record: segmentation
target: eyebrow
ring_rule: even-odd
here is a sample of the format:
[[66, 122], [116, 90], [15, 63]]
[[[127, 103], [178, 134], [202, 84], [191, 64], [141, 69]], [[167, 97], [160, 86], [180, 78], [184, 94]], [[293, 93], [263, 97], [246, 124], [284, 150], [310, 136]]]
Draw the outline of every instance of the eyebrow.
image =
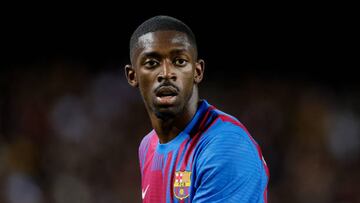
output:
[[184, 48], [177, 48], [179, 49], [175, 49], [170, 52], [172, 55], [175, 54], [180, 54], [189, 52], [189, 50]]
[[160, 53], [153, 51], [149, 51], [151, 52], [145, 52], [140, 55], [141, 58], [161, 58], [161, 54], [158, 54]]
[[[153, 51], [147, 51], [149, 52], [145, 52], [140, 55], [142, 59], [143, 58], [145, 57], [156, 58], [161, 58], [161, 54], [159, 52]], [[175, 49], [174, 49], [170, 51], [170, 55], [179, 54], [181, 54], [189, 52], [190, 51], [184, 48], [177, 48]]]

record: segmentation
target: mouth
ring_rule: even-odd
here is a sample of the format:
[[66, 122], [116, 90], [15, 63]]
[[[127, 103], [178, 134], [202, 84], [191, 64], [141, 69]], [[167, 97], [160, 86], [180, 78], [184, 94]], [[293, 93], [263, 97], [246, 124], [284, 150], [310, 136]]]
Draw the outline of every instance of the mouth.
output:
[[155, 93], [157, 102], [162, 105], [170, 105], [174, 103], [175, 101], [176, 96], [178, 95], [178, 91], [175, 87], [171, 86], [162, 86], [157, 89], [156, 89]]

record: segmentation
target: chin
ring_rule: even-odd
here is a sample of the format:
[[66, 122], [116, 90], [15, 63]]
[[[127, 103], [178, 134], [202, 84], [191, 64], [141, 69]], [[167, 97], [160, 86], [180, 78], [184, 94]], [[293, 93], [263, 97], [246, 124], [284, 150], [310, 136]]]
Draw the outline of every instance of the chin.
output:
[[177, 115], [173, 112], [169, 111], [156, 111], [155, 113], [156, 117], [162, 120], [167, 120], [175, 117]]
[[154, 110], [156, 117], [163, 120], [168, 119], [174, 118], [175, 117], [180, 114], [181, 114], [181, 109], [182, 109], [180, 105], [172, 105], [168, 106], [162, 105], [160, 106], [155, 106]]

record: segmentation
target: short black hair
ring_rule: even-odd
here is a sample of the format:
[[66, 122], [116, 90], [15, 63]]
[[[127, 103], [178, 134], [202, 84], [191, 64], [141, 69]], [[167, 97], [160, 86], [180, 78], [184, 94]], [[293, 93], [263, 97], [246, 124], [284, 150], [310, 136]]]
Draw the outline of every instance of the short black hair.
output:
[[191, 29], [183, 22], [173, 17], [161, 15], [160, 15], [150, 18], [145, 21], [140, 25], [137, 28], [133, 33], [130, 40], [130, 58], [132, 57], [133, 53], [133, 51], [138, 41], [138, 38], [148, 33], [162, 30], [163, 31], [168, 30], [168, 31], [172, 30], [177, 31], [184, 33], [185, 33], [195, 49], [196, 52], [197, 50], [197, 46], [195, 36]]

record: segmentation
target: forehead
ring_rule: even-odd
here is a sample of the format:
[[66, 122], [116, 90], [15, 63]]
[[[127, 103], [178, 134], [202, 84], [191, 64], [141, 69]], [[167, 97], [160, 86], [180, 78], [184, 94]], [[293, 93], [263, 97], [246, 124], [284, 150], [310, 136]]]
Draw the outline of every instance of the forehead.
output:
[[142, 55], [142, 53], [151, 52], [166, 53], [171, 51], [175, 49], [180, 49], [191, 53], [195, 50], [191, 43], [187, 35], [184, 33], [176, 31], [155, 31], [157, 32], [152, 32], [145, 34], [140, 37], [139, 38], [137, 43], [134, 49], [134, 57], [136, 58]]

